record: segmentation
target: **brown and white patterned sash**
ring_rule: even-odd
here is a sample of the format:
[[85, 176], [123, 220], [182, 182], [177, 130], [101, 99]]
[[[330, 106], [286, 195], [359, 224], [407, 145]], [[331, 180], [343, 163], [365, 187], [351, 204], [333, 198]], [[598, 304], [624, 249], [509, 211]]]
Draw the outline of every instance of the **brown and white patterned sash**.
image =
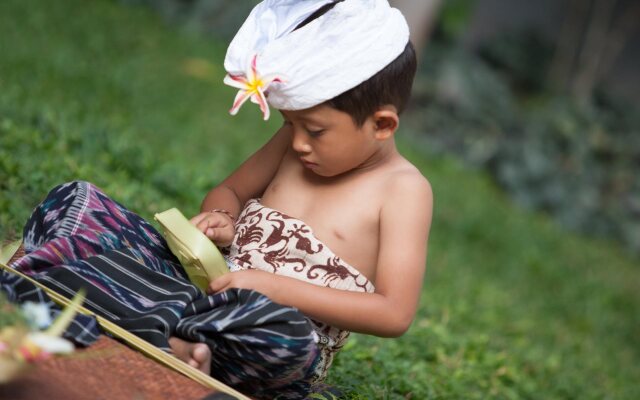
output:
[[[232, 270], [249, 269], [253, 268], [290, 277], [321, 286], [344, 290], [370, 293], [374, 291], [374, 285], [354, 267], [345, 262], [314, 236], [312, 229], [301, 220], [288, 216], [276, 210], [263, 206], [257, 198], [247, 202], [236, 223], [236, 235], [227, 255], [226, 259]], [[320, 380], [324, 377], [334, 355], [345, 343], [350, 333], [317, 321], [311, 320], [318, 337], [318, 342], [323, 354], [323, 362], [318, 371]]]

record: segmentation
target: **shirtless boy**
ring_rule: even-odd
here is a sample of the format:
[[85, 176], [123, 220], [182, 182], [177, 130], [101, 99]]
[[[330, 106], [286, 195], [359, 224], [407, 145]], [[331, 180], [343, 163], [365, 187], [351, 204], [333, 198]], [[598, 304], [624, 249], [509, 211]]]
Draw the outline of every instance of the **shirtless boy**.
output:
[[[58, 185], [36, 208], [24, 227], [24, 255], [10, 266], [31, 275], [65, 296], [85, 287], [87, 307], [153, 345], [171, 352], [191, 365], [255, 398], [302, 399], [324, 379], [335, 354], [341, 349], [351, 331], [392, 338], [405, 333], [414, 318], [423, 281], [432, 208], [431, 187], [419, 171], [397, 152], [394, 136], [411, 89], [416, 63], [405, 18], [384, 0], [266, 0], [256, 6], [231, 43], [225, 59], [226, 83], [240, 89], [233, 104], [232, 115], [248, 98], [259, 105], [266, 119], [272, 106], [282, 116], [283, 124], [271, 139], [206, 196], [193, 223], [225, 251], [231, 272], [211, 282], [207, 296], [189, 282], [184, 270], [153, 226], [88, 182], [77, 181]], [[88, 345], [100, 335], [94, 320], [72, 325], [71, 339]], [[42, 301], [36, 291], [27, 289], [22, 300]], [[2, 281], [0, 288], [18, 283]]]
[[[398, 152], [394, 137], [399, 125], [399, 116], [408, 100], [416, 66], [415, 56], [403, 17], [384, 1], [347, 0], [336, 4], [330, 1], [298, 2], [299, 21], [298, 28], [274, 41], [311, 29], [317, 30], [291, 40], [300, 44], [287, 54], [262, 48], [262, 53], [247, 44], [247, 30], [267, 20], [263, 16], [269, 12], [285, 14], [278, 2], [264, 2], [256, 8], [231, 44], [225, 65], [234, 81], [251, 83], [251, 73], [264, 83], [269, 80], [260, 68], [271, 73], [281, 67], [283, 78], [273, 80], [270, 87], [243, 93], [252, 96], [266, 114], [269, 109], [262, 96], [264, 91], [269, 103], [280, 111], [284, 123], [272, 138], [220, 184], [209, 192], [202, 203], [200, 214], [192, 218], [192, 222], [219, 246], [230, 246], [231, 252], [247, 234], [246, 229], [238, 232], [239, 220], [247, 220], [246, 204], [277, 211], [281, 216], [305, 223], [319, 243], [332, 251], [342, 263], [352, 266], [349, 272], [359, 272], [371, 285], [368, 290], [340, 289], [323, 284], [331, 279], [310, 282], [308, 269], [298, 277], [294, 271], [284, 272], [287, 263], [256, 265], [237, 263], [241, 256], [236, 254], [236, 270], [211, 282], [208, 290], [214, 294], [230, 288], [254, 289], [277, 303], [295, 307], [313, 321], [344, 331], [353, 331], [385, 337], [398, 337], [408, 329], [415, 315], [425, 270], [428, 237], [432, 214], [432, 192], [428, 182], [417, 169]], [[173, 338], [172, 346], [178, 355], [192, 364], [206, 369], [210, 355], [207, 347]], [[246, 60], [252, 59], [254, 69], [238, 80], [230, 66], [242, 50]], [[318, 75], [340, 82], [320, 85], [313, 81]], [[353, 55], [368, 58], [363, 62], [375, 70], [362, 71], [362, 62], [353, 61]], [[315, 52], [327, 65], [308, 60]], [[341, 30], [329, 39], [322, 34], [330, 29]], [[325, 39], [345, 41], [327, 46]], [[315, 13], [299, 9], [318, 10], [322, 4], [328, 4]], [[379, 54], [396, 51], [390, 58]], [[311, 82], [303, 80], [306, 72]], [[239, 46], [238, 37], [246, 41]]]

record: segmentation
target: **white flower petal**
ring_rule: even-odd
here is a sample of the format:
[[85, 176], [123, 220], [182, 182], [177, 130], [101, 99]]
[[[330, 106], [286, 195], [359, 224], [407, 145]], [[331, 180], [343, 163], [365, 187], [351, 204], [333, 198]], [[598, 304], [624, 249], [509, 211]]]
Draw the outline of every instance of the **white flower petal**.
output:
[[247, 91], [241, 90], [237, 93], [237, 94], [231, 109], [229, 111], [231, 115], [236, 115], [242, 105], [248, 100], [251, 95], [251, 93]]
[[283, 83], [287, 80], [280, 75], [276, 74], [268, 74], [263, 76], [262, 75], [261, 79], [263, 83], [263, 91], [266, 91], [270, 84], [274, 82], [278, 82]]
[[73, 352], [74, 348], [73, 344], [67, 340], [62, 338], [49, 335], [39, 332], [30, 333], [26, 339], [42, 350], [49, 353], [56, 354], [67, 354]]
[[34, 327], [38, 329], [43, 329], [48, 327], [52, 322], [49, 306], [44, 303], [39, 303], [28, 301], [23, 304], [21, 308], [28, 322]]
[[227, 74], [223, 80], [224, 83], [229, 86], [240, 89], [245, 90], [249, 87], [249, 86], [245, 77], [239, 76], [232, 77], [231, 75]]

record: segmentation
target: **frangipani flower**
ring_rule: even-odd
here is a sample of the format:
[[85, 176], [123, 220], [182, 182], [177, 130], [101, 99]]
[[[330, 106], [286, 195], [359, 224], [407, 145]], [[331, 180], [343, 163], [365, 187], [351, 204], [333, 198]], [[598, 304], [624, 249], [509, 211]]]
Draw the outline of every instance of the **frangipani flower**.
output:
[[253, 103], [258, 104], [263, 114], [264, 120], [268, 120], [270, 115], [269, 107], [266, 98], [265, 93], [271, 83], [276, 82], [283, 82], [283, 79], [274, 74], [260, 76], [257, 70], [257, 54], [252, 58], [252, 62], [244, 76], [227, 74], [224, 79], [224, 83], [230, 86], [240, 89], [236, 96], [230, 112], [231, 115], [236, 115], [241, 106], [250, 98]]

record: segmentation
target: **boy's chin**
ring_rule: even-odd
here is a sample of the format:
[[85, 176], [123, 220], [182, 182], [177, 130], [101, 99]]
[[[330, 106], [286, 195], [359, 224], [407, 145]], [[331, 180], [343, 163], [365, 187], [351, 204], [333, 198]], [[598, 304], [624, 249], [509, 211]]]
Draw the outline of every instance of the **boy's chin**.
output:
[[335, 176], [335, 174], [325, 171], [317, 166], [313, 167], [314, 168], [305, 167], [305, 173], [309, 176], [314, 176], [326, 178], [330, 178], [334, 176]]
[[350, 171], [328, 171], [318, 168], [319, 169], [308, 170], [308, 173], [319, 177], [328, 179], [335, 178], [339, 177], [348, 173]]

